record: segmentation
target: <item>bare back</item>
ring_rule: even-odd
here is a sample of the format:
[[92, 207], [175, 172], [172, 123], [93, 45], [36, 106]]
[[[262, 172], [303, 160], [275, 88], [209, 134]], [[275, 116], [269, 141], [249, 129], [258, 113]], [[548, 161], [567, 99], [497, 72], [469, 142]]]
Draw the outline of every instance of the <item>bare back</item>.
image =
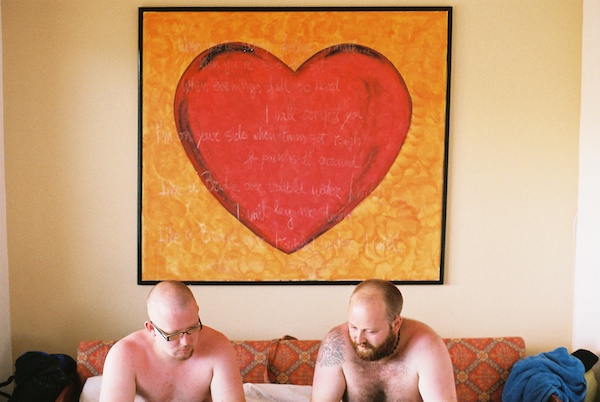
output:
[[377, 361], [366, 361], [359, 358], [354, 351], [348, 333], [348, 324], [343, 324], [333, 329], [324, 340], [319, 353], [313, 384], [312, 402], [333, 401], [361, 402], [398, 401], [406, 402], [419, 401], [457, 401], [452, 366], [446, 346], [439, 336], [430, 328], [424, 324], [414, 320], [404, 319], [402, 324], [400, 340], [395, 351], [389, 356]]
[[175, 360], [164, 355], [156, 345], [151, 334], [146, 329], [135, 332], [119, 341], [111, 348], [105, 363], [100, 401], [133, 401], [136, 395], [149, 402], [188, 401], [244, 401], [242, 382], [234, 352], [230, 342], [225, 336], [206, 325], [198, 335], [192, 356], [186, 360]]

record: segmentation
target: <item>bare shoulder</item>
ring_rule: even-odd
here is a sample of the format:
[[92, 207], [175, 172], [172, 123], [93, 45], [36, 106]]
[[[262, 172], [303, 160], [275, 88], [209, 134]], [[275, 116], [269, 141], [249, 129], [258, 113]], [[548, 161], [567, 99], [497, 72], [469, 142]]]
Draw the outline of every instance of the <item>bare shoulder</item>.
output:
[[215, 341], [220, 342], [229, 342], [229, 340], [224, 334], [217, 330], [211, 327], [207, 326], [203, 326], [203, 329], [201, 333], [207, 334], [211, 336]]
[[405, 338], [405, 349], [408, 357], [418, 360], [420, 364], [429, 361], [438, 363], [441, 361], [450, 361], [447, 347], [444, 341], [436, 331], [426, 324], [412, 319], [404, 319], [401, 329], [401, 343], [404, 336]]
[[[414, 365], [418, 373], [418, 388], [423, 400], [448, 401], [456, 401], [456, 392], [453, 368], [449, 353], [446, 345], [443, 339], [429, 326], [421, 322], [414, 320], [408, 320], [401, 325], [401, 331], [406, 330], [407, 337], [409, 337], [407, 349], [407, 357]], [[404, 334], [402, 331], [401, 338]]]
[[350, 358], [351, 348], [346, 323], [332, 329], [325, 337], [322, 342], [319, 350], [313, 378], [313, 385], [311, 397], [311, 402], [324, 401], [341, 401], [346, 387], [346, 380], [344, 374], [344, 368]]
[[196, 356], [203, 359], [207, 359], [217, 365], [228, 364], [235, 360], [235, 352], [232, 343], [224, 334], [213, 328], [205, 326], [198, 337], [198, 344], [196, 348], [198, 352]]
[[111, 347], [109, 351], [109, 355], [118, 356], [122, 358], [125, 357], [139, 356], [140, 352], [148, 350], [148, 342], [147, 335], [145, 330], [139, 330], [123, 338], [118, 341]]
[[210, 385], [212, 396], [211, 400], [218, 401], [244, 401], [244, 395], [242, 385], [242, 380], [237, 359], [231, 341], [222, 333], [210, 327], [205, 326], [198, 337], [198, 352], [196, 361], [202, 366], [209, 365], [212, 371], [212, 380]]
[[204, 326], [202, 332], [201, 330], [202, 337], [201, 341], [203, 345], [208, 345], [212, 347], [216, 348], [215, 351], [220, 351], [229, 349], [233, 348], [230, 340], [222, 333], [212, 327]]
[[442, 339], [435, 330], [428, 325], [422, 322], [412, 319], [404, 318], [403, 323], [401, 329], [401, 336], [403, 335], [410, 339], [412, 342], [426, 345], [429, 344], [436, 344], [443, 343]]
[[322, 341], [318, 355], [317, 362], [318, 365], [323, 367], [338, 366], [342, 365], [347, 359], [347, 351], [350, 346], [347, 334], [347, 329], [345, 330], [345, 324], [336, 327], [331, 330]]
[[136, 377], [139, 367], [144, 367], [147, 361], [148, 345], [148, 339], [144, 333], [144, 330], [140, 330], [129, 335], [116, 342], [110, 349], [106, 357], [103, 368], [103, 377], [100, 401], [129, 400], [133, 400], [136, 390]]

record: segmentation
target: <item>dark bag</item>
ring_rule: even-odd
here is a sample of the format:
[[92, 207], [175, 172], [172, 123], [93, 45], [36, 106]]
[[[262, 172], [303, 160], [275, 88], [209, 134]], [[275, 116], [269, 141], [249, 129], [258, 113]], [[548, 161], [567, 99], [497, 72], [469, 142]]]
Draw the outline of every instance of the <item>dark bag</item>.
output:
[[8, 379], [7, 385], [14, 378], [16, 385], [8, 402], [54, 402], [66, 386], [76, 381], [76, 363], [72, 357], [62, 354], [48, 354], [43, 352], [31, 351], [23, 354], [16, 360], [14, 376]]
[[[0, 388], [4, 388], [3, 387], [8, 385], [11, 384], [14, 378], [14, 376], [10, 376], [5, 382], [0, 383]], [[0, 392], [0, 396], [4, 397], [8, 399], [12, 396], [11, 395], [5, 392], [1, 391]]]

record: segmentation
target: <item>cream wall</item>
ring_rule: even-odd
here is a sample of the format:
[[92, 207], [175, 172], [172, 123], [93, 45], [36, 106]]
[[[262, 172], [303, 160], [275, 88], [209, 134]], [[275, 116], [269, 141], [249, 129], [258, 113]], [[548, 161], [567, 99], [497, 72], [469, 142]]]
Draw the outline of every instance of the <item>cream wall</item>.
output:
[[[6, 379], [13, 369], [12, 356], [12, 343], [9, 335], [11, 331], [10, 320], [8, 270], [8, 259], [6, 221], [6, 203], [5, 182], [3, 120], [2, 69], [2, 60], [0, 57], [0, 334], [1, 338], [0, 343], [0, 381]], [[0, 55], [2, 48], [2, 35], [0, 30]]]
[[[13, 356], [30, 349], [73, 353], [78, 340], [86, 338], [117, 338], [140, 327], [145, 319], [144, 301], [149, 288], [136, 285], [137, 141], [137, 6], [171, 5], [160, 1], [112, 0], [103, 2], [2, 0], [7, 217]], [[406, 301], [405, 314], [428, 322], [446, 337], [518, 335], [525, 337], [529, 354], [572, 343], [575, 217], [577, 212], [578, 142], [580, 104], [582, 1], [557, 0], [497, 1], [457, 0], [443, 3], [454, 7], [446, 284], [442, 286], [402, 286]], [[303, 338], [320, 338], [334, 324], [344, 320], [350, 286], [200, 286], [192, 288], [200, 301], [203, 320], [235, 339], [272, 338], [288, 334]], [[230, 1], [219, 5], [282, 5], [275, 2]], [[415, 1], [381, 1], [376, 5], [414, 5]], [[317, 5], [298, 0], [285, 5]], [[200, 4], [180, 0], [179, 6]]]
[[[582, 97], [580, 130], [579, 183], [575, 289], [574, 308], [574, 338], [573, 343], [575, 347], [600, 351], [600, 323], [598, 290], [600, 285], [600, 249], [599, 245], [600, 233], [600, 187], [600, 115], [598, 111], [600, 103], [600, 25], [600, 0], [585, 0], [584, 5], [582, 67]], [[600, 373], [600, 365], [596, 365], [596, 371]]]

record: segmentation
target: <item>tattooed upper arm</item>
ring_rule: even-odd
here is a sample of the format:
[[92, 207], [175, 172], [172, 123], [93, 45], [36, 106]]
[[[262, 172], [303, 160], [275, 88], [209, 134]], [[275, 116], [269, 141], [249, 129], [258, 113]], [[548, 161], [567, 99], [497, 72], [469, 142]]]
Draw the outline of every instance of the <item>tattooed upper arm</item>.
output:
[[345, 360], [344, 351], [344, 346], [346, 342], [341, 332], [337, 331], [333, 331], [325, 338], [320, 348], [317, 359], [317, 364], [322, 367], [339, 366], [343, 364]]

